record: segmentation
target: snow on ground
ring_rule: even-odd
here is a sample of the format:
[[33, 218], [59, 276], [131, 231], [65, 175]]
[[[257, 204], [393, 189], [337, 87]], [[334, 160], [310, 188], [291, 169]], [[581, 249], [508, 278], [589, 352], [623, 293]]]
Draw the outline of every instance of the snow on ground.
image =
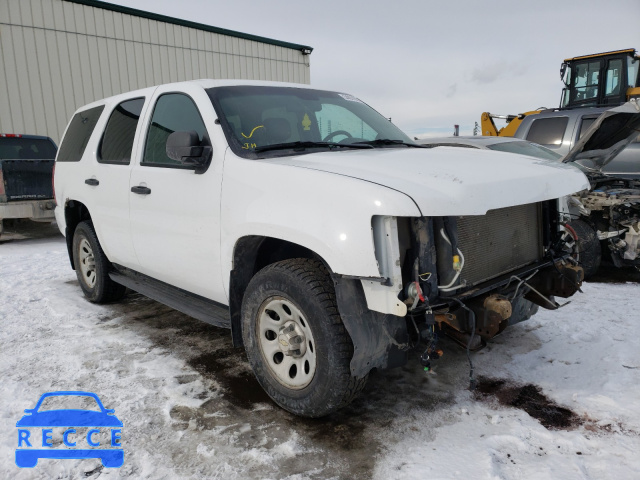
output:
[[[544, 394], [586, 419], [584, 426], [566, 430], [548, 430], [523, 411], [475, 401], [468, 392], [458, 392], [455, 404], [447, 411], [448, 421], [424, 417], [415, 425], [416, 430], [392, 447], [388, 455], [378, 460], [375, 471], [378, 478], [437, 478], [536, 479], [545, 478], [570, 479], [640, 479], [640, 344], [640, 285], [589, 283], [583, 287], [584, 294], [573, 299], [572, 303], [556, 312], [542, 311], [530, 320], [507, 331], [475, 357], [479, 375], [511, 379], [522, 384], [532, 383], [541, 387]], [[425, 431], [430, 431], [433, 439], [427, 446], [422, 439]]]
[[[0, 241], [0, 432], [0, 478], [113, 478], [184, 479], [285, 478], [295, 480], [322, 478], [433, 479], [639, 479], [640, 475], [640, 283], [585, 283], [584, 292], [557, 312], [542, 311], [529, 321], [512, 327], [473, 357], [478, 376], [536, 385], [551, 400], [571, 410], [581, 419], [575, 426], [549, 430], [520, 408], [502, 406], [493, 395], [482, 398], [468, 391], [468, 367], [464, 350], [444, 340], [445, 355], [431, 374], [425, 374], [414, 358], [405, 368], [373, 374], [363, 395], [345, 410], [323, 420], [301, 420], [279, 409], [264, 395], [251, 375], [244, 354], [231, 346], [228, 332], [206, 325], [134, 293], [117, 305], [96, 306], [85, 301], [69, 264], [63, 237]], [[42, 393], [59, 390], [83, 390], [97, 393], [107, 408], [113, 408], [123, 423], [124, 466], [118, 469], [102, 468], [98, 460], [41, 460], [34, 469], [19, 469], [13, 461], [17, 440], [16, 422], [27, 408], [32, 408]]]

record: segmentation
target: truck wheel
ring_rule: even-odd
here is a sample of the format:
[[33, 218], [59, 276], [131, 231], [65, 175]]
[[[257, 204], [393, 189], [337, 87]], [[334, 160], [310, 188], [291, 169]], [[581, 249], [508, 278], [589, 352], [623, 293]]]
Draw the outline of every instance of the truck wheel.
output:
[[72, 248], [74, 264], [78, 280], [85, 296], [93, 303], [105, 303], [117, 300], [124, 296], [126, 287], [112, 281], [108, 274], [111, 266], [100, 245], [91, 223], [86, 221], [79, 223], [75, 229]]
[[242, 306], [242, 334], [249, 362], [260, 384], [271, 398], [284, 409], [297, 415], [308, 417], [323, 417], [350, 403], [364, 387], [367, 377], [357, 379], [350, 374], [350, 363], [353, 352], [353, 343], [343, 324], [337, 308], [333, 284], [327, 271], [320, 261], [306, 259], [291, 259], [272, 264], [259, 271], [250, 282], [244, 295]]
[[584, 270], [585, 279], [587, 279], [596, 273], [601, 263], [601, 245], [594, 228], [585, 221], [576, 219], [568, 224], [569, 230], [576, 243], [576, 248], [574, 256], [580, 265]]

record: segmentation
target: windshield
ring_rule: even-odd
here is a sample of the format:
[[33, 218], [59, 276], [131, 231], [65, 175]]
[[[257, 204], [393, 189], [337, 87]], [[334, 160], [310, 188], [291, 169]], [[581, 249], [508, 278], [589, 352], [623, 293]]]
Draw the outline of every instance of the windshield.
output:
[[261, 86], [233, 86], [212, 88], [207, 90], [231, 148], [237, 155], [247, 158], [258, 158], [309, 153], [332, 150], [340, 150], [361, 145], [365, 142], [370, 142], [366, 148], [405, 148], [417, 145], [396, 127], [389, 120], [355, 97], [346, 94], [301, 88]]
[[549, 160], [557, 160], [561, 158], [561, 155], [535, 143], [520, 141], [516, 141], [512, 142], [505, 142], [488, 145], [487, 148], [498, 151], [514, 153]]

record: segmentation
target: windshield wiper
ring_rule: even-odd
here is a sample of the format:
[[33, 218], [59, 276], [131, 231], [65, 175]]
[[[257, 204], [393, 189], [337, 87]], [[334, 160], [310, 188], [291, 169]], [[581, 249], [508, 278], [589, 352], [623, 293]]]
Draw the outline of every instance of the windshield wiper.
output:
[[401, 140], [387, 139], [375, 139], [377, 140], [366, 141], [354, 143], [351, 145], [370, 145], [374, 147], [377, 146], [400, 145], [404, 145], [409, 147], [420, 148], [425, 148], [425, 146], [417, 144], [406, 142]]
[[303, 151], [308, 148], [352, 148], [356, 149], [373, 148], [371, 145], [360, 143], [349, 144], [329, 142], [299, 141], [294, 142], [289, 142], [269, 145], [261, 146], [254, 148], [253, 152], [261, 152], [273, 150], [290, 149]]

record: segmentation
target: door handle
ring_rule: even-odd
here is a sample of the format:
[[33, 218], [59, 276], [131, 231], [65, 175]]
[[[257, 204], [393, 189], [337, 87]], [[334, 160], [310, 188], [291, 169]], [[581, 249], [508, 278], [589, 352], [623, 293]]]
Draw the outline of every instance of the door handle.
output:
[[90, 178], [85, 180], [85, 184], [92, 186], [97, 186], [99, 185], [99, 181], [97, 179], [93, 178]]
[[135, 186], [131, 188], [131, 192], [138, 194], [145, 195], [147, 195], [151, 193], [151, 189], [145, 186]]

